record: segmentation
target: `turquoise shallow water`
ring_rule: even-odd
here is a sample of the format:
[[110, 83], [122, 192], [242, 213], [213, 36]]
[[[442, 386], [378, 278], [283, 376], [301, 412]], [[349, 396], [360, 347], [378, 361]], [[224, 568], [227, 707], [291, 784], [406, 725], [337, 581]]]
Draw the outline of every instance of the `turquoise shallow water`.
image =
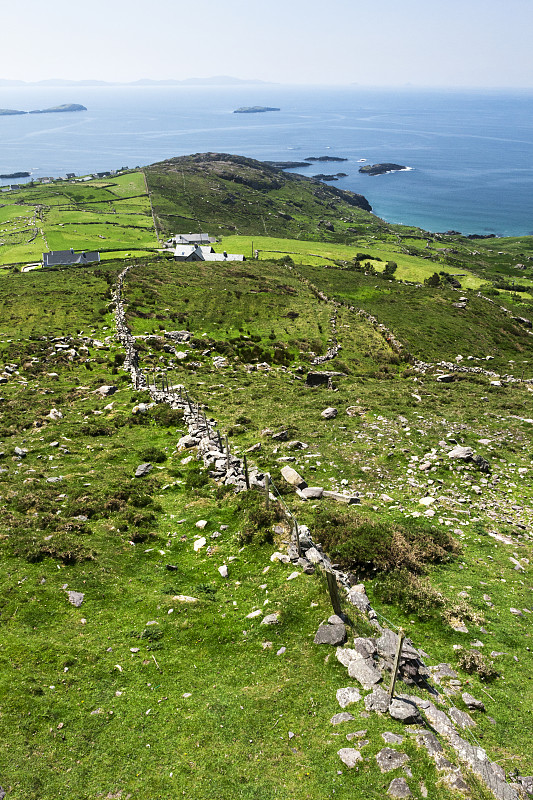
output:
[[[29, 169], [34, 177], [64, 175], [67, 171], [82, 174], [127, 166], [143, 165], [174, 156], [203, 151], [229, 152], [267, 160], [301, 160], [308, 156], [335, 155], [349, 159], [341, 164], [322, 164], [299, 170], [303, 174], [346, 172], [347, 176], [332, 185], [365, 194], [377, 214], [392, 222], [415, 224], [432, 231], [453, 229], [468, 233], [494, 233], [507, 236], [533, 234], [533, 92], [481, 92], [364, 90], [356, 87], [316, 87], [251, 86], [234, 88], [190, 87], [20, 88], [0, 89], [0, 108], [34, 109], [71, 102], [85, 104], [88, 112], [0, 118], [0, 174]], [[413, 168], [409, 171], [373, 177], [358, 173], [362, 158], [368, 163], [396, 162]], [[281, 112], [247, 115], [231, 113], [241, 105], [267, 105], [280, 107]]]

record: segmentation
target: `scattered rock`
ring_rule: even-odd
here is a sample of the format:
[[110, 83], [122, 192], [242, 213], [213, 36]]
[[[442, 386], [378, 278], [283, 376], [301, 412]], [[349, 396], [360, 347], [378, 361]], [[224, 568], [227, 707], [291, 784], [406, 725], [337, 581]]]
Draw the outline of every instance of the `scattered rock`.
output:
[[350, 721], [355, 719], [351, 713], [347, 712], [341, 712], [334, 715], [330, 720], [331, 724], [336, 725], [340, 724], [344, 722]]
[[403, 740], [404, 740], [404, 736], [395, 734], [391, 732], [383, 732], [381, 735], [386, 744], [402, 744]]
[[354, 768], [358, 761], [362, 761], [362, 757], [360, 752], [353, 748], [342, 748], [337, 752], [342, 762], [349, 768]]
[[191, 596], [182, 595], [178, 595], [172, 597], [173, 600], [178, 602], [185, 603], [197, 603], [199, 599]]
[[75, 591], [68, 591], [68, 599], [70, 603], [76, 607], [80, 607], [84, 600], [84, 593], [79, 592]]
[[336, 698], [341, 708], [345, 708], [349, 705], [360, 701], [361, 697], [360, 693], [358, 689], [354, 687], [345, 687], [337, 690], [336, 694]]
[[337, 409], [333, 407], [328, 407], [323, 411], [321, 412], [321, 416], [325, 419], [332, 419], [336, 417], [338, 413]]
[[408, 755], [389, 748], [385, 747], [375, 755], [378, 764], [382, 773], [388, 772], [403, 766], [409, 759]]
[[468, 461], [472, 460], [473, 452], [472, 448], [458, 445], [448, 453], [448, 457], [454, 459], [458, 459]]
[[273, 613], [265, 616], [261, 622], [261, 625], [271, 625], [278, 624], [279, 620], [279, 615], [278, 611]]
[[221, 577], [226, 578], [228, 577], [228, 567], [225, 565], [221, 565], [223, 566], [218, 567], [218, 571], [221, 576]]
[[193, 547], [195, 551], [196, 552], [197, 552], [206, 545], [206, 537], [202, 537], [196, 540], [195, 541]]
[[388, 788], [387, 793], [390, 797], [397, 798], [405, 798], [413, 796], [410, 790], [405, 778], [400, 777], [392, 780]]
[[153, 467], [151, 463], [142, 463], [136, 468], [135, 475], [136, 478], [143, 477], [150, 473], [152, 471]]
[[462, 693], [462, 699], [466, 706], [471, 710], [475, 710], [484, 711], [486, 710], [483, 702], [475, 698], [467, 692]]
[[103, 397], [106, 397], [112, 395], [117, 391], [117, 387], [113, 385], [103, 385], [95, 391]]

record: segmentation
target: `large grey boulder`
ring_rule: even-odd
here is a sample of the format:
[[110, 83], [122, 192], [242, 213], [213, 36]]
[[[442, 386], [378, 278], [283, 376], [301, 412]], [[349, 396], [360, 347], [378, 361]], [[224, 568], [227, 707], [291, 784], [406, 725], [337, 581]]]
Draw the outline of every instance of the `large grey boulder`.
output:
[[337, 409], [333, 407], [329, 407], [327, 408], [321, 412], [321, 416], [325, 419], [332, 419], [336, 417], [338, 413]]
[[389, 697], [388, 693], [380, 687], [376, 687], [370, 694], [365, 697], [364, 702], [366, 710], [369, 711], [383, 713], [387, 712], [389, 705]]
[[287, 465], [281, 468], [281, 474], [285, 481], [290, 484], [300, 489], [304, 489], [307, 487], [307, 483], [299, 473], [290, 466]]
[[326, 644], [334, 646], [342, 645], [346, 640], [346, 629], [344, 623], [338, 624], [329, 625], [331, 624], [320, 625], [314, 639], [314, 644]]
[[359, 659], [350, 662], [348, 666], [348, 673], [350, 677], [355, 679], [366, 689], [372, 689], [375, 684], [379, 683], [382, 679], [381, 671], [375, 667], [370, 659]]
[[301, 490], [301, 494], [304, 498], [308, 500], [315, 499], [321, 499], [325, 490], [321, 487], [307, 487]]
[[394, 718], [406, 724], [419, 724], [422, 722], [422, 718], [415, 704], [404, 697], [400, 698], [394, 698], [390, 704], [389, 709], [389, 714]]
[[470, 461], [472, 460], [473, 452], [472, 448], [458, 445], [448, 453], [448, 458]]
[[359, 591], [356, 586], [347, 593], [347, 599], [350, 604], [354, 606], [363, 613], [367, 613], [371, 607], [369, 599], [364, 591]]

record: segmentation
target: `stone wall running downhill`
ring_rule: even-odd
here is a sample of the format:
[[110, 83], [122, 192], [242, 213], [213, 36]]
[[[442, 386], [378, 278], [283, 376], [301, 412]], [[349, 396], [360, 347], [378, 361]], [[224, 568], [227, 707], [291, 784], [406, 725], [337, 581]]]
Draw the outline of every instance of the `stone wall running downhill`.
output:
[[[398, 634], [380, 622], [380, 615], [372, 607], [363, 584], [358, 584], [354, 575], [335, 568], [319, 543], [315, 543], [308, 527], [299, 526], [281, 500], [291, 531], [291, 539], [287, 553], [275, 552], [270, 559], [299, 567], [305, 574], [313, 573], [316, 568], [332, 573], [344, 593], [344, 601], [366, 618], [375, 631], [375, 637], [355, 637], [352, 647], [345, 647], [348, 616], [332, 616], [318, 628], [314, 643], [336, 645], [336, 658], [346, 669], [349, 678], [358, 682], [367, 693], [363, 698], [354, 686], [337, 690], [337, 699], [341, 708], [362, 700], [367, 712], [386, 713], [408, 725], [419, 725], [417, 729], [406, 729], [420, 747], [424, 747], [433, 759], [437, 769], [451, 789], [468, 792], [468, 786], [460, 767], [453, 765], [445, 756], [438, 735], [455, 751], [458, 761], [476, 774], [498, 800], [518, 800], [525, 795], [521, 784], [509, 784], [501, 767], [490, 760], [471, 731], [475, 723], [469, 714], [454, 707], [448, 696], [458, 691], [459, 677], [448, 663], [430, 667], [425, 664], [426, 653], [415, 648], [409, 639], [404, 640], [399, 661], [399, 676], [406, 685], [427, 689], [433, 701], [410, 694], [395, 694], [392, 700], [381, 685], [384, 677], [389, 684], [399, 640]], [[263, 488], [270, 477], [254, 468], [246, 475], [243, 461], [233, 455], [223, 441], [214, 419], [207, 419], [199, 404], [190, 399], [184, 386], [169, 386], [165, 375], [161, 376], [162, 389], [152, 385], [141, 369], [134, 338], [126, 323], [123, 295], [124, 279], [132, 266], [128, 266], [118, 277], [114, 295], [117, 336], [127, 353], [123, 368], [129, 370], [134, 389], [148, 389], [153, 400], [182, 410], [188, 433], [178, 441], [178, 450], [196, 449], [197, 456], [209, 470], [209, 476], [220, 484], [231, 485], [237, 493], [253, 486]], [[402, 346], [388, 329], [364, 311], [350, 308], [369, 320], [396, 352], [402, 352]], [[375, 756], [383, 771], [390, 769], [391, 758], [403, 763], [409, 757], [386, 746]], [[349, 747], [339, 750], [338, 756], [349, 768], [363, 758], [357, 749]], [[391, 796], [412, 796], [405, 778], [395, 778], [388, 789]], [[330, 320], [333, 345], [317, 364], [330, 360], [338, 351], [335, 309]], [[483, 709], [483, 703], [463, 692], [463, 699], [469, 709]], [[355, 718], [348, 712], [342, 711], [330, 720], [335, 725]], [[400, 744], [404, 737], [385, 733], [387, 743]], [[333, 302], [315, 288], [311, 287], [323, 301]], [[449, 692], [446, 683], [454, 680], [454, 692]], [[394, 794], [392, 789], [401, 789], [408, 793]], [[450, 370], [457, 365], [445, 364]], [[432, 367], [418, 362], [422, 368]]]

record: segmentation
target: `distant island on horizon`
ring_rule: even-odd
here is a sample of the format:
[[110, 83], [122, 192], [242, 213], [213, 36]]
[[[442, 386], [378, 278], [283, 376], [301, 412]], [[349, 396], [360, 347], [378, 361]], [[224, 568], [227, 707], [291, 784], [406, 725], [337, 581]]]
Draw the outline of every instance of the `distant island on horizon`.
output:
[[12, 109], [0, 109], [0, 116], [24, 115], [29, 114], [60, 113], [84, 111], [88, 111], [86, 107], [80, 104], [70, 103], [72, 104], [64, 104], [44, 109], [38, 110], [25, 111]]

